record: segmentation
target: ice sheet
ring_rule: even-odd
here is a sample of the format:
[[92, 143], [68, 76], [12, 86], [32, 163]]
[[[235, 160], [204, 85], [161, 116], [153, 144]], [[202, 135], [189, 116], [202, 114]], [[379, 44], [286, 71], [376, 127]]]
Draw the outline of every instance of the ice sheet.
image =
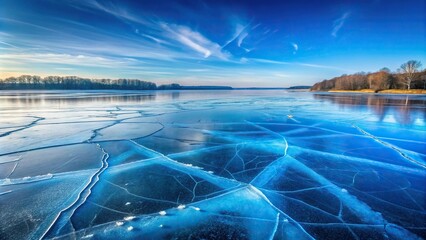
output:
[[317, 94], [281, 91], [239, 91], [182, 91], [148, 92], [114, 91], [71, 92], [61, 91], [0, 93], [0, 132], [0, 239], [74, 238], [81, 239], [293, 239], [420, 239], [426, 237], [426, 192], [426, 96], [390, 96], [335, 94]]

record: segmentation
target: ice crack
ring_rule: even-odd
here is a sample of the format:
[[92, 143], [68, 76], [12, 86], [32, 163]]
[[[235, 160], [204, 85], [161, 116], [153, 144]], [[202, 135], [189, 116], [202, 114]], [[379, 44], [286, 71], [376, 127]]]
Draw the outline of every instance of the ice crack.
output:
[[365, 135], [371, 138], [377, 142], [389, 148], [394, 150], [400, 154], [403, 158], [421, 167], [426, 169], [426, 164], [425, 164], [414, 159], [410, 157], [397, 147], [391, 144], [381, 140], [375, 136], [365, 131], [359, 127], [355, 125], [352, 126]]
[[72, 225], [71, 218], [77, 209], [85, 203], [91, 192], [93, 188], [100, 179], [100, 176], [109, 166], [107, 161], [109, 157], [109, 154], [105, 152], [105, 150], [98, 144], [97, 144], [104, 154], [102, 158], [102, 164], [100, 168], [93, 174], [88, 183], [84, 188], [78, 195], [77, 199], [70, 205], [66, 208], [60, 211], [55, 219], [50, 226], [42, 236], [41, 238], [46, 238], [51, 232], [55, 236], [60, 235], [62, 230], [68, 223]]

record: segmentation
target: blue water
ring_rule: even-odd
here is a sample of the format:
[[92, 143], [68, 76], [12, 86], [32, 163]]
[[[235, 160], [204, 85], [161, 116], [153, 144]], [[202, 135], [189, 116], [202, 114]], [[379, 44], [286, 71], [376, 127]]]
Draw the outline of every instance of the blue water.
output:
[[309, 93], [280, 90], [232, 90], [228, 91], [85, 91], [0, 91], [0, 239], [68, 239], [72, 238], [83, 239], [420, 239], [426, 237], [426, 96]]

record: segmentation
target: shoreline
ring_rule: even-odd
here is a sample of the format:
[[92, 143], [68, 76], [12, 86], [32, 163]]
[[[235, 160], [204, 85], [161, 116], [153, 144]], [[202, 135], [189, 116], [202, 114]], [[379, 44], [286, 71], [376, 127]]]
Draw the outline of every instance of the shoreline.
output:
[[277, 90], [285, 90], [291, 92], [309, 92], [309, 89], [302, 89], [280, 88], [228, 88], [230, 89], [224, 88], [184, 88], [180, 89], [0, 89], [0, 92], [13, 91], [160, 91], [158, 92], [167, 91], [248, 91], [246, 90], [253, 91]]
[[408, 90], [396, 89], [390, 89], [377, 91], [377, 92], [371, 89], [362, 89], [360, 90], [339, 90], [319, 91], [310, 91], [313, 92], [320, 92], [339, 93], [354, 93], [373, 94], [387, 94], [414, 95], [426, 95], [426, 90], [424, 89], [412, 89]]

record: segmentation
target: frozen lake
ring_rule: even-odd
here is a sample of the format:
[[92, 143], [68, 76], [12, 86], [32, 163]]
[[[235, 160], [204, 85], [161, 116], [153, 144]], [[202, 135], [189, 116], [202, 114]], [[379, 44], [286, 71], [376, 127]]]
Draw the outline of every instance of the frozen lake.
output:
[[0, 91], [0, 239], [76, 238], [81, 239], [351, 239], [417, 239], [426, 237], [426, 96], [405, 96], [313, 93], [278, 90], [225, 90], [219, 91], [158, 91], [146, 92], [124, 91]]

